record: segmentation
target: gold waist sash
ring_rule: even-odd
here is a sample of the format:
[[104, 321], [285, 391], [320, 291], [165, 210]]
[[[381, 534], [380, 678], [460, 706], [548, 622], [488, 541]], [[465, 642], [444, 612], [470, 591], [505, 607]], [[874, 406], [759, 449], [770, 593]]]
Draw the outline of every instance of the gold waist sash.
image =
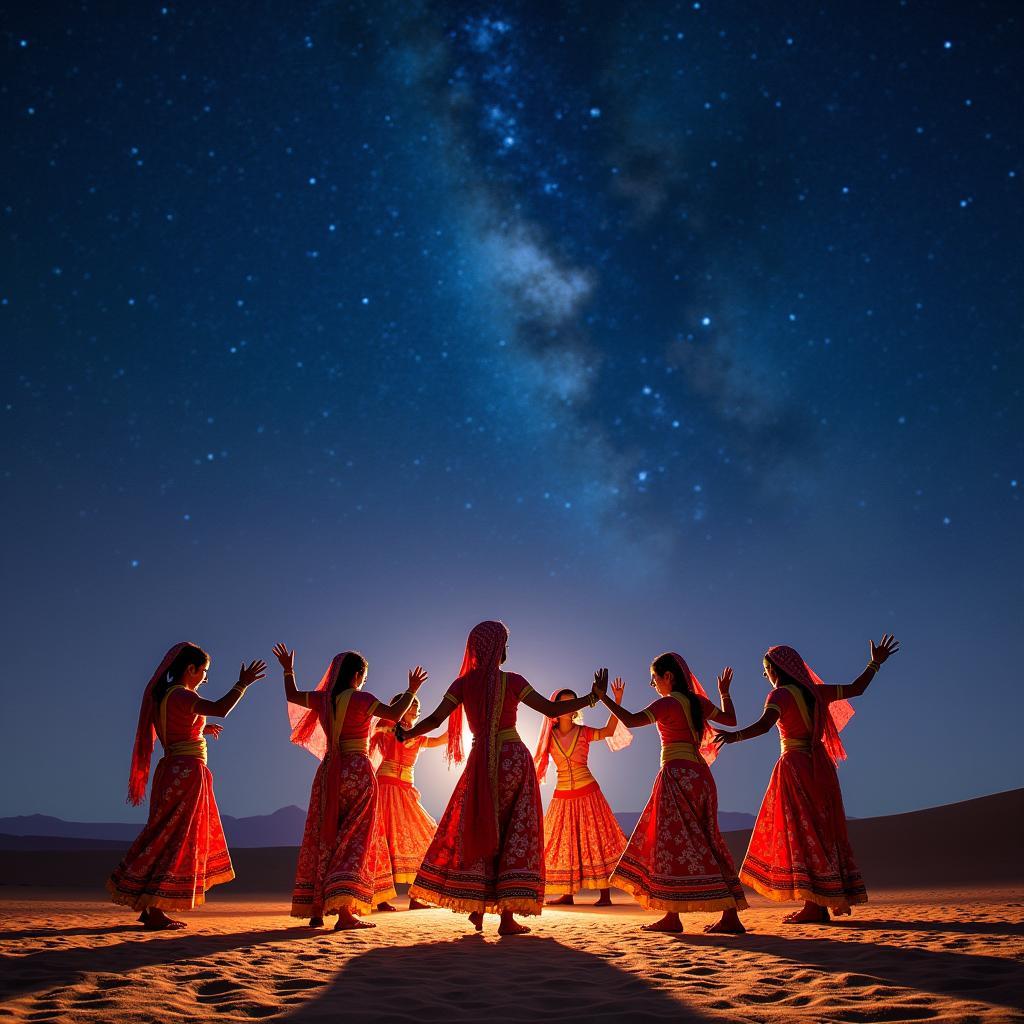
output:
[[781, 738], [781, 753], [786, 753], [792, 751], [799, 751], [809, 753], [812, 751], [812, 741], [807, 738]]
[[695, 745], [684, 741], [663, 744], [661, 752], [661, 764], [663, 768], [671, 760], [686, 760], [698, 763], [702, 760]]
[[522, 742], [516, 728], [510, 728], [499, 731], [497, 735], [497, 742], [499, 746], [505, 742], [512, 742], [517, 741]]
[[207, 762], [207, 741], [202, 737], [196, 740], [188, 740], [173, 742], [165, 747], [165, 756], [192, 756], [197, 757], [205, 763]]
[[368, 754], [368, 738], [361, 738], [341, 739], [338, 743], [338, 749], [340, 753], [359, 752], [364, 754]]
[[558, 769], [557, 774], [556, 790], [565, 791], [579, 790], [597, 781], [586, 766], [577, 765], [572, 768]]
[[414, 771], [413, 766], [401, 766], [397, 762], [390, 760], [383, 760], [377, 769], [377, 775], [395, 778], [410, 783], [414, 783]]

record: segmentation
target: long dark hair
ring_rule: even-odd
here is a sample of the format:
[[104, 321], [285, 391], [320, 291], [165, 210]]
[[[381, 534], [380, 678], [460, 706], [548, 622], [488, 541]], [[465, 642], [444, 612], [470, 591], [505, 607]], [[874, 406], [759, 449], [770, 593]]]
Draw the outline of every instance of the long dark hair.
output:
[[210, 657], [204, 650], [196, 645], [190, 643], [185, 645], [179, 653], [174, 658], [163, 677], [156, 682], [152, 694], [155, 706], [159, 707], [170, 688], [178, 684], [189, 667], [201, 667], [209, 663]]
[[812, 690], [791, 676], [780, 667], [770, 658], [766, 658], [771, 664], [778, 678], [778, 686], [790, 685], [798, 687], [808, 700], [812, 716], [814, 710], [816, 699], [815, 695]]
[[667, 672], [672, 674], [673, 682], [672, 691], [685, 695], [689, 702], [691, 711], [691, 716], [695, 733], [694, 741], [699, 747], [704, 727], [704, 719], [703, 710], [699, 699], [690, 689], [688, 680], [684, 675], [679, 663], [672, 653], [666, 653], [659, 656], [651, 665], [652, 670], [659, 675], [663, 675]]
[[358, 652], [347, 652], [342, 660], [334, 683], [331, 690], [331, 699], [335, 698], [345, 690], [351, 688], [355, 676], [361, 672], [365, 672], [368, 666], [367, 660]]

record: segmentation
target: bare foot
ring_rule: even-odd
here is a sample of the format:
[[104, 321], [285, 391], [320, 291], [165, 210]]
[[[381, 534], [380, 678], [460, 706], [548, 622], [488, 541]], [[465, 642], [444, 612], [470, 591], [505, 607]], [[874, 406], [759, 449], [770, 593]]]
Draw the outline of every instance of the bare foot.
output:
[[338, 915], [338, 922], [334, 927], [335, 932], [351, 932], [361, 928], [376, 928], [377, 926], [371, 921], [361, 921], [353, 914], [347, 910], [343, 910]]
[[382, 912], [394, 912], [398, 909], [387, 901], [376, 904], [375, 911]]
[[308, 926], [311, 928], [319, 928], [323, 927], [324, 923], [324, 918], [321, 916], [314, 916], [310, 918]]
[[157, 931], [164, 930], [181, 930], [187, 928], [186, 922], [169, 919], [160, 908], [149, 908], [145, 915], [143, 923], [145, 929]]
[[641, 926], [642, 930], [653, 932], [661, 932], [680, 933], [684, 931], [678, 913], [669, 912], [661, 919], [656, 922], [646, 925]]
[[482, 931], [483, 923], [483, 912], [474, 912], [469, 915], [469, 920], [474, 927], [475, 930], [479, 932]]
[[501, 921], [498, 930], [498, 934], [503, 936], [524, 934], [530, 932], [530, 928], [515, 921], [511, 912], [502, 912]]
[[409, 900], [408, 910], [413, 910], [430, 909], [430, 905], [422, 902], [415, 898]]
[[609, 889], [601, 889], [599, 899], [595, 902], [594, 906], [611, 906], [612, 904]]
[[787, 915], [782, 919], [786, 923], [828, 923], [830, 919], [828, 908], [806, 901], [804, 907], [799, 911]]
[[703, 929], [705, 933], [712, 934], [745, 934], [746, 930], [742, 924], [735, 909], [728, 909], [722, 912], [722, 915], [716, 923], [706, 925]]
[[570, 906], [574, 905], [574, 899], [572, 895], [563, 895], [547, 902], [547, 906]]

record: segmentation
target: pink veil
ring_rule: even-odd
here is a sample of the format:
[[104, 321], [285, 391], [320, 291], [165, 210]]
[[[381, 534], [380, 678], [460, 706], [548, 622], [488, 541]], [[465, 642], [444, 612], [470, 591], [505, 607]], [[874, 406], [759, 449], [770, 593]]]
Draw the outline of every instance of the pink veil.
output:
[[315, 697], [311, 697], [311, 707], [307, 709], [290, 703], [286, 706], [292, 731], [291, 742], [303, 747], [318, 759], [322, 761], [327, 751], [331, 729], [330, 720], [332, 713], [330, 694], [344, 658], [351, 652], [345, 651], [334, 656], [314, 691]]

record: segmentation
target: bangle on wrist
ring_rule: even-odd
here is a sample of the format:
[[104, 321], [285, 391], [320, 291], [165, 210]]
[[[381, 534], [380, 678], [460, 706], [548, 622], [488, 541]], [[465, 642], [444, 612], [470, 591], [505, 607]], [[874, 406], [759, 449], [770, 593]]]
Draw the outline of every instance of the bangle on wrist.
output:
[[872, 659], [868, 663], [867, 668], [871, 669], [873, 673], [877, 673], [881, 667], [879, 663]]
[[240, 681], [238, 681], [233, 685], [232, 689], [238, 690], [240, 693], [244, 693], [247, 686]]
[[295, 673], [294, 669], [284, 669], [284, 677], [290, 677], [295, 678]]

